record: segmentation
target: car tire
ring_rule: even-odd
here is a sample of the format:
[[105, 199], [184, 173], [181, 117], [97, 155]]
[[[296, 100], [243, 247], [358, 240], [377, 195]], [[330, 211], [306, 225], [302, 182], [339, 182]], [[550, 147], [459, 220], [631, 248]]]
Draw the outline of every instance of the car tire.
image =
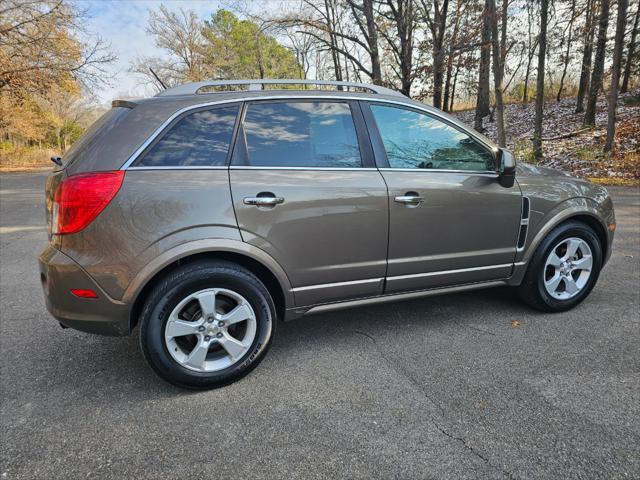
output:
[[[568, 221], [558, 226], [548, 234], [537, 248], [529, 263], [524, 279], [518, 289], [520, 296], [525, 303], [543, 312], [561, 312], [573, 308], [586, 298], [597, 282], [602, 265], [602, 247], [597, 235], [591, 227], [579, 221]], [[577, 265], [584, 267], [590, 264], [589, 272], [585, 269], [572, 269]], [[576, 255], [566, 256], [576, 247]]]
[[183, 388], [202, 390], [225, 386], [247, 375], [264, 358], [275, 332], [276, 309], [269, 292], [260, 279], [242, 266], [227, 261], [200, 261], [186, 264], [169, 273], [150, 291], [143, 307], [140, 322], [140, 345], [145, 358], [155, 373], [168, 382]]

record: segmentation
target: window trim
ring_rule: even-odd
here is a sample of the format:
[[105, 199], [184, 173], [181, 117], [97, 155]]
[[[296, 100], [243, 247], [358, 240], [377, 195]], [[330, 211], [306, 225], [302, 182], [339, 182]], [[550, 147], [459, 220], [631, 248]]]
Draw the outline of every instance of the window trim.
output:
[[[332, 97], [280, 97], [278, 98], [264, 98], [244, 102], [238, 132], [235, 141], [233, 151], [228, 164], [230, 169], [238, 169], [247, 170], [252, 169], [267, 170], [276, 169], [274, 170], [347, 171], [354, 170], [358, 171], [367, 170], [376, 170], [376, 167], [367, 129], [358, 100]], [[262, 103], [345, 103], [349, 108], [354, 126], [360, 159], [360, 166], [355, 167], [289, 166], [248, 165], [248, 151], [244, 123], [247, 110], [251, 105]], [[241, 156], [242, 163], [238, 164], [233, 163]]]
[[[194, 170], [212, 170], [227, 169], [229, 164], [243, 106], [241, 102], [236, 101], [227, 103], [202, 106], [182, 111], [172, 117], [155, 132], [149, 141], [145, 142], [140, 149], [140, 153], [134, 156], [132, 160], [127, 161], [128, 166], [121, 167], [121, 170], [173, 170], [177, 169]], [[182, 120], [190, 115], [204, 111], [209, 111], [233, 106], [237, 106], [237, 110], [228, 150], [223, 165], [205, 165], [201, 166], [183, 165], [161, 166], [139, 165], [145, 158], [148, 153]]]
[[362, 105], [362, 109], [364, 116], [370, 135], [372, 147], [375, 153], [375, 161], [380, 171], [395, 171], [400, 172], [404, 171], [419, 172], [450, 173], [460, 173], [493, 175], [498, 176], [497, 165], [495, 170], [472, 170], [450, 169], [427, 169], [413, 168], [391, 167], [388, 158], [386, 149], [376, 119], [370, 106], [379, 106], [411, 111], [445, 123], [456, 130], [468, 136], [474, 141], [487, 150], [494, 160], [494, 164], [497, 164], [497, 149], [487, 145], [474, 135], [442, 116], [431, 114], [431, 112], [410, 106], [401, 104], [389, 105], [389, 102], [374, 101], [366, 101], [366, 105]]

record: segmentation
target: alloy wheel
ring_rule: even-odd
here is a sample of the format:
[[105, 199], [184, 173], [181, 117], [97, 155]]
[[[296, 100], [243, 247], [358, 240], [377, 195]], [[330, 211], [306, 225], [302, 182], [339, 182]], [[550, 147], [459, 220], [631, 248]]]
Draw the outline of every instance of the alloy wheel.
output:
[[164, 335], [166, 348], [176, 362], [188, 369], [200, 372], [216, 372], [235, 364], [248, 352], [256, 336], [257, 326], [256, 316], [249, 302], [241, 295], [229, 289], [211, 288], [192, 293], [178, 303], [171, 313], [166, 323]]
[[559, 300], [567, 300], [574, 297], [580, 293], [588, 283], [592, 271], [593, 259], [591, 248], [585, 240], [576, 237], [572, 237], [560, 241], [551, 251], [546, 260], [543, 275], [544, 286], [548, 294]]

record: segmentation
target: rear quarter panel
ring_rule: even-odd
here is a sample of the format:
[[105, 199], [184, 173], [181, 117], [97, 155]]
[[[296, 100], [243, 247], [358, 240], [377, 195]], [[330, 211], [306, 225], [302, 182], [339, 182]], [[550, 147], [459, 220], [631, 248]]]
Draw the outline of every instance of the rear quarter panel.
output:
[[178, 170], [140, 170], [130, 169], [126, 173], [122, 187], [114, 199], [97, 218], [84, 230], [79, 233], [62, 237], [62, 250], [82, 266], [113, 299], [121, 299], [127, 287], [138, 272], [163, 253], [182, 244], [205, 238], [221, 238], [241, 241], [232, 205], [228, 179], [228, 169]]

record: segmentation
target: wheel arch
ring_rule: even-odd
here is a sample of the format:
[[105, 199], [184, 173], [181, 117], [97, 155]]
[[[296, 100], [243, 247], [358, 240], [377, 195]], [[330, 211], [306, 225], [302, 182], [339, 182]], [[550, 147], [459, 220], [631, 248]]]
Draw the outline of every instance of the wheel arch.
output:
[[578, 221], [587, 225], [594, 230], [600, 242], [603, 256], [603, 264], [606, 257], [606, 253], [610, 247], [610, 239], [605, 225], [599, 213], [596, 205], [592, 205], [593, 200], [586, 198], [574, 198], [560, 204], [546, 216], [547, 220], [543, 219], [540, 223], [542, 224], [531, 241], [529, 242], [519, 258], [516, 258], [514, 272], [508, 283], [512, 285], [519, 285], [523, 279], [532, 257], [540, 244], [549, 233], [559, 226], [570, 221]]
[[160, 279], [179, 266], [203, 260], [225, 260], [241, 265], [258, 277], [269, 291], [275, 304], [278, 318], [283, 319], [285, 311], [294, 304], [291, 286], [284, 270], [267, 254], [261, 250], [242, 242], [224, 240], [220, 242], [196, 241], [186, 245], [182, 245], [162, 255], [145, 267], [134, 279], [124, 294], [123, 301], [131, 305], [129, 317], [129, 328], [131, 332], [136, 326], [147, 294]]
[[571, 220], [581, 222], [586, 224], [592, 228], [596, 234], [601, 244], [601, 248], [603, 253], [603, 259], [604, 257], [604, 252], [606, 252], [609, 247], [609, 240], [607, 232], [604, 226], [597, 216], [590, 214], [578, 214], [564, 220], [561, 224]]

